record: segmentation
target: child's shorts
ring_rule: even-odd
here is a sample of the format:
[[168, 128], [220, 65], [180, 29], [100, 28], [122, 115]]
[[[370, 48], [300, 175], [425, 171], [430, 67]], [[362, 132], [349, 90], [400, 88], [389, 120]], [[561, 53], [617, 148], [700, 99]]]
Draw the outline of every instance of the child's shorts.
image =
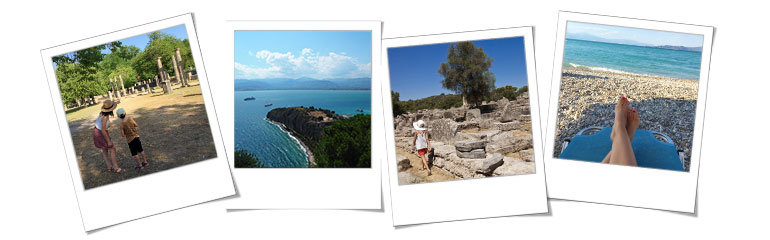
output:
[[130, 150], [132, 156], [136, 156], [139, 153], [143, 152], [143, 150], [141, 142], [139, 137], [137, 137], [132, 140], [132, 141], [128, 143]]
[[427, 153], [428, 149], [429, 148], [425, 148], [417, 150], [418, 155], [421, 156], [425, 155]]

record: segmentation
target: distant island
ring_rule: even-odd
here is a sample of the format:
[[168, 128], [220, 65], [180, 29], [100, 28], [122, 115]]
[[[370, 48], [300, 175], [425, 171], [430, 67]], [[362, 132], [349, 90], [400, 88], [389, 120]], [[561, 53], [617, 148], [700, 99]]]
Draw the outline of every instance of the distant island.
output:
[[651, 47], [665, 49], [676, 50], [685, 51], [698, 52], [702, 52], [702, 47], [693, 47], [675, 46], [667, 45], [664, 45], [660, 46], [649, 46]]
[[235, 79], [234, 82], [235, 91], [271, 90], [371, 90], [371, 78], [351, 78], [329, 79], [317, 79], [304, 77], [295, 79], [289, 78], [250, 79]]
[[369, 168], [371, 164], [371, 116], [367, 114], [358, 114], [351, 117], [342, 116], [330, 110], [321, 108], [298, 106], [300, 107], [277, 108], [268, 112], [266, 119], [280, 127], [299, 140], [308, 157], [309, 167], [364, 168]]
[[578, 33], [573, 33], [571, 34], [567, 34], [566, 39], [575, 40], [597, 42], [626, 45], [627, 45], [656, 48], [664, 49], [685, 51], [698, 52], [702, 52], [702, 47], [688, 47], [684, 46], [662, 45], [653, 45], [647, 44], [632, 40], [624, 39], [612, 39], [604, 38], [596, 36], [590, 34]]

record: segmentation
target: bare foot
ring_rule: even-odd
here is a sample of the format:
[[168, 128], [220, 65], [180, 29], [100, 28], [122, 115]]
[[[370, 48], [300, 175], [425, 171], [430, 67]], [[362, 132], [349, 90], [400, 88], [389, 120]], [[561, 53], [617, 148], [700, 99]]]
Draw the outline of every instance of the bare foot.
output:
[[[624, 97], [622, 97], [618, 102], [615, 107], [615, 119], [613, 127], [613, 129], [617, 128], [621, 128], [624, 130], [626, 129], [626, 125], [628, 121], [629, 104], [628, 100]], [[612, 133], [611, 136], [612, 138]]]
[[[625, 106], [621, 109], [625, 109], [624, 113], [625, 112], [629, 112], [630, 110], [630, 105], [627, 99], [628, 98], [622, 97], [621, 98], [615, 108], [616, 116], [617, 118], [617, 112], [619, 111], [618, 106], [620, 104], [623, 102], [625, 102]], [[610, 135], [611, 141], [614, 141], [614, 137], [615, 133], [613, 130]], [[628, 130], [629, 129], [628, 122], [629, 121], [626, 121], [626, 125], [622, 125]], [[631, 131], [628, 131], [627, 134], [632, 135]], [[635, 127], [634, 130], [635, 132]]]
[[633, 109], [629, 111], [627, 118], [627, 123], [626, 127], [628, 136], [630, 141], [633, 142], [633, 138], [636, 130], [639, 126], [640, 124], [640, 120], [638, 111], [635, 109]]

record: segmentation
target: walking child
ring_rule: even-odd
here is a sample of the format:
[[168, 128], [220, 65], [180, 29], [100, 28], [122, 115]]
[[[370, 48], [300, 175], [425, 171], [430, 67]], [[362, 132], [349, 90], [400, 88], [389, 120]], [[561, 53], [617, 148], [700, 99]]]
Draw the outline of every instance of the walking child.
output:
[[[121, 121], [121, 135], [126, 138], [128, 143], [131, 154], [135, 159], [136, 163], [135, 169], [142, 169], [148, 165], [141, 141], [137, 131], [138, 125], [132, 117], [126, 116], [125, 110], [121, 108], [117, 110], [117, 114]], [[139, 155], [140, 153], [143, 161], [140, 161]]]
[[414, 144], [418, 154], [421, 158], [423, 165], [423, 169], [428, 171], [428, 176], [432, 175], [432, 172], [426, 158], [427, 153], [431, 150], [431, 147], [427, 129], [423, 120], [420, 120], [412, 124], [415, 130], [413, 141], [413, 146]]

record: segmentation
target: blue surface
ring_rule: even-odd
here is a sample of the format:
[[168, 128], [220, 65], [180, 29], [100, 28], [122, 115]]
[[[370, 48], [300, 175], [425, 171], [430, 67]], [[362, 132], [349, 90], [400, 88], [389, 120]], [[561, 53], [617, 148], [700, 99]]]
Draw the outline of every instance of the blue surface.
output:
[[[637, 130], [634, 137], [632, 145], [638, 166], [642, 167], [651, 168], [684, 171], [683, 167], [680, 161], [676, 147], [672, 144], [658, 141], [652, 134], [652, 132], [647, 130]], [[566, 159], [595, 162], [601, 162], [610, 150], [612, 142], [610, 138], [611, 131], [611, 127], [605, 127], [599, 132], [589, 135], [579, 135], [574, 137], [568, 145], [566, 149], [560, 154], [559, 158]]]

